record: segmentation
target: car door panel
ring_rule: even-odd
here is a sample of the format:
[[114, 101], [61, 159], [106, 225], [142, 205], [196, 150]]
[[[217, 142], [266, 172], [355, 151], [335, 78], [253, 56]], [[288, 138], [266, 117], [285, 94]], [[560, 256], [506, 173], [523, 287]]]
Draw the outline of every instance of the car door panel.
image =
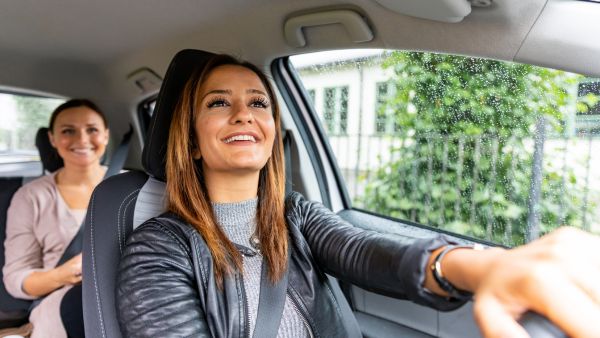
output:
[[[473, 319], [471, 302], [453, 312], [442, 312], [419, 305], [406, 300], [400, 300], [370, 292], [356, 286], [351, 285], [348, 292], [355, 315], [363, 333], [367, 337], [424, 337], [475, 338], [481, 337]], [[383, 217], [356, 210], [343, 210], [338, 213], [343, 219], [356, 226], [372, 231], [388, 234], [397, 238], [402, 241], [411, 242], [417, 239], [438, 236], [438, 232], [419, 225], [396, 221]], [[462, 238], [451, 236], [454, 240], [466, 243], [470, 242]]]

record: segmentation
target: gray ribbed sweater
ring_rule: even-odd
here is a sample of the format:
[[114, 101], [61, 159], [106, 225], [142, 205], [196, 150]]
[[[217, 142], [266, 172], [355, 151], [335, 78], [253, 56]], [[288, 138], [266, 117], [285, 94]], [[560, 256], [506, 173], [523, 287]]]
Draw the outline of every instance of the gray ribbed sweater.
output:
[[[232, 242], [244, 246], [252, 248], [249, 240], [256, 228], [256, 210], [259, 199], [255, 198], [250, 200], [233, 203], [213, 203], [212, 206], [218, 223]], [[243, 256], [244, 282], [247, 298], [250, 320], [250, 329], [251, 335], [254, 331], [256, 321], [260, 289], [260, 279], [263, 257], [260, 253], [251, 257]], [[285, 302], [284, 309], [277, 336], [279, 338], [285, 338], [308, 337], [309, 335], [307, 328], [299, 314], [294, 308], [288, 294]]]

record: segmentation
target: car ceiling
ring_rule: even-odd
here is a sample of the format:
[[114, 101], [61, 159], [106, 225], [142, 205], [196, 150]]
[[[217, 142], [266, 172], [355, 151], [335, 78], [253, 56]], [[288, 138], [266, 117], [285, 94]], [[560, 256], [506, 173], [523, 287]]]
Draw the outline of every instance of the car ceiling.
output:
[[[568, 49], [581, 48], [574, 37], [600, 31], [600, 20], [592, 20], [593, 16], [582, 13], [600, 13], [600, 4], [562, 0], [549, 1], [543, 0], [496, 0], [490, 8], [474, 8], [471, 14], [460, 23], [444, 23], [410, 17], [387, 10], [373, 0], [354, 1], [266, 0], [233, 0], [219, 1], [218, 5], [198, 0], [165, 1], [161, 0], [115, 0], [93, 1], [65, 0], [44, 1], [26, 0], [2, 1], [0, 13], [0, 60], [5, 67], [16, 59], [22, 62], [49, 64], [98, 65], [108, 67], [129, 62], [137, 63], [134, 67], [142, 66], [146, 58], [163, 73], [170, 56], [179, 49], [195, 48], [234, 53], [255, 61], [269, 61], [276, 56], [299, 53], [327, 48], [375, 48], [380, 47], [444, 51], [519, 61], [519, 52], [525, 41], [533, 38], [530, 48], [524, 48], [523, 60], [549, 63], [535, 51], [554, 42]], [[344, 38], [341, 27], [305, 30], [309, 40], [308, 47], [300, 49], [290, 47], [283, 37], [283, 26], [285, 19], [294, 13], [321, 8], [325, 5], [334, 8], [354, 8], [366, 17], [375, 32], [375, 39], [370, 43], [357, 45]], [[592, 37], [585, 49], [600, 50], [598, 39]], [[598, 74], [600, 66], [597, 62], [586, 72]], [[560, 20], [561, 14], [570, 11], [572, 20]], [[542, 25], [543, 31], [535, 30], [536, 22]], [[573, 27], [582, 25], [588, 26], [580, 30]], [[544, 20], [546, 14], [552, 18]]]
[[[272, 54], [296, 53], [285, 42], [282, 29], [285, 18], [295, 12], [321, 8], [325, 5], [336, 8], [353, 7], [364, 13], [377, 32], [374, 43], [379, 46], [389, 43], [396, 47], [439, 49], [462, 49], [466, 53], [470, 52], [481, 54], [488, 49], [490, 54], [508, 58], [513, 56], [545, 4], [546, 0], [496, 0], [495, 5], [487, 9], [476, 9], [461, 23], [449, 24], [417, 19], [389, 11], [374, 1], [327, 1], [235, 0], [219, 1], [218, 6], [197, 0], [186, 0], [174, 2], [159, 0], [112, 0], [96, 1], [60, 0], [50, 1], [20, 0], [3, 2], [0, 17], [1, 26], [0, 45], [2, 49], [19, 54], [74, 60], [87, 63], [104, 63], [153, 46], [167, 44], [171, 42], [195, 44], [200, 42], [208, 48], [225, 49], [260, 55], [259, 50]], [[495, 41], [497, 46], [490, 48], [490, 41]], [[331, 47], [330, 43], [321, 47]]]
[[[32, 0], [7, 0], [0, 3], [0, 86], [27, 88], [68, 96], [85, 96], [107, 102], [108, 108], [123, 111], [122, 116], [111, 116], [110, 120], [130, 120], [133, 109], [142, 96], [138, 88], [127, 82], [127, 75], [141, 67], [148, 67], [163, 75], [172, 56], [181, 49], [191, 48], [230, 53], [266, 66], [276, 57], [335, 48], [387, 48], [438, 51], [526, 62], [600, 76], [600, 40], [596, 37], [600, 29], [600, 3], [571, 0], [495, 0], [490, 8], [473, 8], [472, 13], [459, 23], [447, 23], [417, 18], [389, 11], [374, 0], [226, 0], [215, 2], [192, 0], [167, 1], [161, 0], [112, 0], [92, 1], [70, 0], [36, 1]], [[339, 24], [304, 29], [308, 44], [302, 48], [294, 48], [285, 40], [283, 29], [286, 19], [298, 13], [325, 9], [353, 9], [365, 17], [374, 33], [374, 39], [366, 43], [353, 43]]]

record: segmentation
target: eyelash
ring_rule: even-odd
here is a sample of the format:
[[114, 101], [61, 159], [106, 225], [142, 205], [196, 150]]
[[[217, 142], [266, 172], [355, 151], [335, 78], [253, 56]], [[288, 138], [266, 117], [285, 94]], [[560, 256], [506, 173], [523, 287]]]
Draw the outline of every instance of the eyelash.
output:
[[[70, 135], [75, 133], [75, 130], [71, 129], [65, 129], [61, 131], [61, 134]], [[85, 130], [89, 133], [95, 133], [99, 131], [98, 128], [92, 127]]]
[[206, 106], [209, 108], [218, 107], [216, 106], [221, 107], [225, 105], [229, 105], [228, 101], [224, 98], [218, 97], [216, 97], [207, 102]]
[[[230, 105], [230, 104], [227, 99], [218, 97], [216, 97], [208, 101], [206, 105], [208, 108], [221, 107]], [[266, 98], [262, 97], [256, 97], [251, 99], [250, 106], [254, 107], [255, 108], [268, 108], [269, 106], [269, 102]]]
[[259, 108], [268, 108], [269, 106], [269, 102], [266, 98], [262, 97], [259, 97], [252, 99], [251, 105], [260, 104]]

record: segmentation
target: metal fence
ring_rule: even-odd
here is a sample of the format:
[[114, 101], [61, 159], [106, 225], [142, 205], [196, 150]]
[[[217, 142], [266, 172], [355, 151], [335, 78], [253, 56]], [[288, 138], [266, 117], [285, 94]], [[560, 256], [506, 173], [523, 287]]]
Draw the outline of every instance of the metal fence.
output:
[[[483, 224], [486, 230], [484, 238], [491, 239], [495, 220], [492, 214], [491, 203], [476, 201], [476, 193], [482, 193], [492, 197], [497, 192], [499, 185], [511, 185], [517, 180], [526, 179], [526, 192], [507, 189], [501, 189], [506, 200], [517, 203], [527, 210], [526, 241], [534, 240], [544, 231], [543, 227], [556, 227], [568, 221], [584, 229], [598, 231], [597, 203], [600, 196], [600, 153], [594, 152], [600, 140], [591, 136], [567, 137], [547, 136], [539, 126], [535, 137], [523, 138], [514, 137], [502, 138], [490, 135], [468, 136], [430, 135], [348, 135], [330, 136], [330, 143], [336, 157], [355, 207], [381, 213], [377, 206], [366, 207], [363, 198], [368, 186], [391, 172], [393, 163], [404, 163], [399, 166], [404, 171], [397, 183], [398, 187], [425, 207], [411, 210], [406, 217], [413, 221], [427, 220], [432, 225], [460, 222], [470, 224]], [[445, 189], [455, 189], [455, 194], [462, 197], [455, 200], [453, 205], [447, 205], [442, 199], [434, 197], [431, 191], [442, 185]], [[550, 206], [554, 215], [553, 224], [542, 224], [541, 206]], [[414, 178], [418, 176], [432, 189], [415, 195]], [[574, 205], [579, 209], [576, 221], [572, 216]], [[510, 235], [512, 225], [508, 223], [505, 230]], [[577, 192], [577, 203], [569, 200]], [[543, 191], [543, 184], [555, 184]], [[449, 182], [446, 176], [452, 176], [455, 181]], [[434, 211], [438, 211], [434, 219], [430, 216]], [[462, 210], [467, 202], [469, 211]], [[453, 215], [452, 219], [446, 218], [448, 213]], [[454, 212], [439, 212], [440, 209]]]

